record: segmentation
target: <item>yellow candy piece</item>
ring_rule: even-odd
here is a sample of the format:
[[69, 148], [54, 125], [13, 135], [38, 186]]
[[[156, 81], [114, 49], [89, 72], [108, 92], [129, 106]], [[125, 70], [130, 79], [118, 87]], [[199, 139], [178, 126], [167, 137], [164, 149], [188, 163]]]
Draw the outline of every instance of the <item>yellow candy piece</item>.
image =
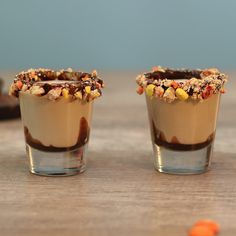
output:
[[62, 89], [62, 93], [63, 97], [67, 99], [69, 96], [69, 91], [66, 89]]
[[93, 93], [93, 97], [96, 98], [100, 96], [100, 93], [97, 91]]
[[183, 101], [187, 100], [189, 96], [183, 89], [179, 88], [177, 88], [176, 91], [176, 96], [182, 101]]
[[86, 86], [85, 89], [85, 91], [88, 95], [91, 91], [91, 87], [90, 86]]
[[75, 93], [75, 97], [79, 99], [82, 99], [82, 93], [79, 91]]
[[152, 97], [154, 92], [155, 85], [151, 84], [149, 84], [146, 88], [145, 90], [147, 95], [147, 96]]

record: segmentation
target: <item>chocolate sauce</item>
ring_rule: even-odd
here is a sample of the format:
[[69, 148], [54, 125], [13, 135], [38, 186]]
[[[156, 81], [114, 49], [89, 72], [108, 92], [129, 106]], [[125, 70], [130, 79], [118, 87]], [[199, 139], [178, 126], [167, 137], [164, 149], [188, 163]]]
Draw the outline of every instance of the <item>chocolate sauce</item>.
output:
[[150, 72], [145, 74], [146, 78], [155, 79], [164, 79], [177, 80], [182, 79], [180, 80], [186, 79], [190, 79], [194, 77], [194, 78], [201, 79], [201, 75], [200, 75], [202, 71], [200, 70], [180, 70], [166, 69], [165, 72], [160, 71]]
[[50, 84], [46, 83], [42, 86], [45, 92], [46, 95], [52, 88], [52, 86]]
[[167, 141], [163, 132], [159, 130], [155, 127], [154, 122], [152, 122], [152, 133], [155, 144], [159, 146], [162, 146], [168, 149], [180, 151], [189, 151], [198, 150], [203, 148], [206, 147], [211, 144], [214, 139], [215, 133], [214, 131], [210, 136], [209, 134], [209, 136], [205, 142], [193, 144], [181, 144], [177, 138], [176, 136], [173, 136], [171, 140], [171, 142], [167, 142]]
[[89, 134], [90, 132], [87, 120], [83, 117], [80, 120], [80, 130], [78, 138], [78, 142], [80, 145], [78, 146], [81, 146], [87, 143], [89, 139]]
[[89, 140], [89, 138], [90, 128], [89, 128], [87, 120], [83, 117], [80, 120], [80, 130], [78, 135], [78, 139], [76, 144], [70, 147], [59, 147], [51, 146], [53, 145], [47, 146], [43, 145], [40, 141], [32, 137], [29, 130], [25, 125], [24, 127], [24, 131], [26, 143], [30, 145], [30, 146], [34, 148], [42, 151], [53, 152], [60, 152], [71, 151], [79, 148], [86, 144]]

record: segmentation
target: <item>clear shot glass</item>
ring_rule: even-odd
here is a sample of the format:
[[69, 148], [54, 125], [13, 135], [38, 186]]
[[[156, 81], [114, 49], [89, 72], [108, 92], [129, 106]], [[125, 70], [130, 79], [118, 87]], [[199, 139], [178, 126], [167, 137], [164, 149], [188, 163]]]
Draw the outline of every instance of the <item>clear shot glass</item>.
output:
[[[146, 95], [146, 100], [150, 126], [151, 136], [154, 154], [154, 165], [157, 171], [166, 173], [177, 174], [197, 174], [202, 173], [208, 170], [210, 166], [216, 130], [217, 117], [219, 108], [221, 93], [224, 93], [223, 86], [226, 81], [225, 75], [220, 73], [217, 69], [197, 70], [174, 70], [166, 68], [157, 67], [153, 72], [147, 73], [138, 77], [137, 81], [140, 86], [139, 91], [143, 89]], [[142, 87], [143, 83], [146, 86]]]
[[68, 71], [55, 72], [50, 70], [39, 69], [22, 73], [18, 75], [11, 87], [10, 92], [11, 94], [19, 97], [22, 120], [24, 131], [26, 147], [26, 152], [28, 157], [30, 172], [40, 175], [51, 176], [64, 176], [82, 173], [86, 168], [86, 152], [90, 134], [93, 105], [93, 100], [97, 97], [101, 95], [102, 80], [98, 79], [97, 75], [87, 73]]

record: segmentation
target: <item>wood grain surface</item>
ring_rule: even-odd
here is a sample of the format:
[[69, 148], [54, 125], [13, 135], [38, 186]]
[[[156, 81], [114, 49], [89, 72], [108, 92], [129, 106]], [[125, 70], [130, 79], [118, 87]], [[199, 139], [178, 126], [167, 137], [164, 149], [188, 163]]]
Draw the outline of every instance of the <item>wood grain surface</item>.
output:
[[[221, 236], [236, 236], [236, 230], [236, 132], [235, 120], [236, 114], [236, 82], [234, 78], [236, 73], [229, 73], [231, 79], [227, 86], [229, 91], [222, 98], [212, 166], [210, 171], [201, 175], [181, 176], [162, 174], [154, 170], [152, 159], [152, 151], [144, 97], [136, 95], [134, 82], [137, 72], [107, 72], [101, 73], [106, 83], [106, 89], [103, 97], [95, 102], [92, 130], [88, 156], [89, 160], [87, 171], [83, 174], [71, 177], [42, 177], [30, 174], [28, 170], [24, 146], [23, 131], [20, 120], [0, 121], [0, 235], [9, 236], [20, 235], [24, 236], [31, 235], [49, 236], [56, 235], [62, 236], [84, 235], [105, 235], [138, 235], [184, 236], [192, 224], [198, 219], [209, 218], [216, 220], [221, 226]], [[7, 87], [14, 73], [5, 73], [1, 72], [0, 76], [5, 78]]]

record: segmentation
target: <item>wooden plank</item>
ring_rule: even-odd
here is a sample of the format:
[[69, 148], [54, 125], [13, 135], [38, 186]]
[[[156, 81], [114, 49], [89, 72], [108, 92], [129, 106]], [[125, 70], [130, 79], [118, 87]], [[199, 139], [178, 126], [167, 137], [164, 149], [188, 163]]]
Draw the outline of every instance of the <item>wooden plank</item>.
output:
[[[107, 84], [103, 99], [98, 100], [95, 105], [91, 138], [89, 148], [89, 159], [87, 171], [83, 174], [71, 177], [53, 178], [35, 176], [28, 172], [24, 146], [23, 131], [19, 120], [0, 122], [0, 223], [1, 235], [49, 235], [120, 235], [152, 235], [179, 236], [187, 235], [187, 230], [197, 219], [210, 218], [219, 222], [222, 228], [222, 236], [231, 236], [236, 234], [236, 184], [236, 169], [235, 120], [236, 112], [234, 108], [236, 95], [236, 82], [231, 79], [228, 85], [228, 93], [223, 96], [213, 159], [212, 169], [208, 173], [192, 176], [181, 176], [162, 174], [156, 172], [153, 167], [152, 158], [152, 152], [144, 97], [136, 95], [134, 79], [137, 73], [125, 72], [107, 73], [102, 74]], [[231, 73], [232, 78], [235, 74]]]

